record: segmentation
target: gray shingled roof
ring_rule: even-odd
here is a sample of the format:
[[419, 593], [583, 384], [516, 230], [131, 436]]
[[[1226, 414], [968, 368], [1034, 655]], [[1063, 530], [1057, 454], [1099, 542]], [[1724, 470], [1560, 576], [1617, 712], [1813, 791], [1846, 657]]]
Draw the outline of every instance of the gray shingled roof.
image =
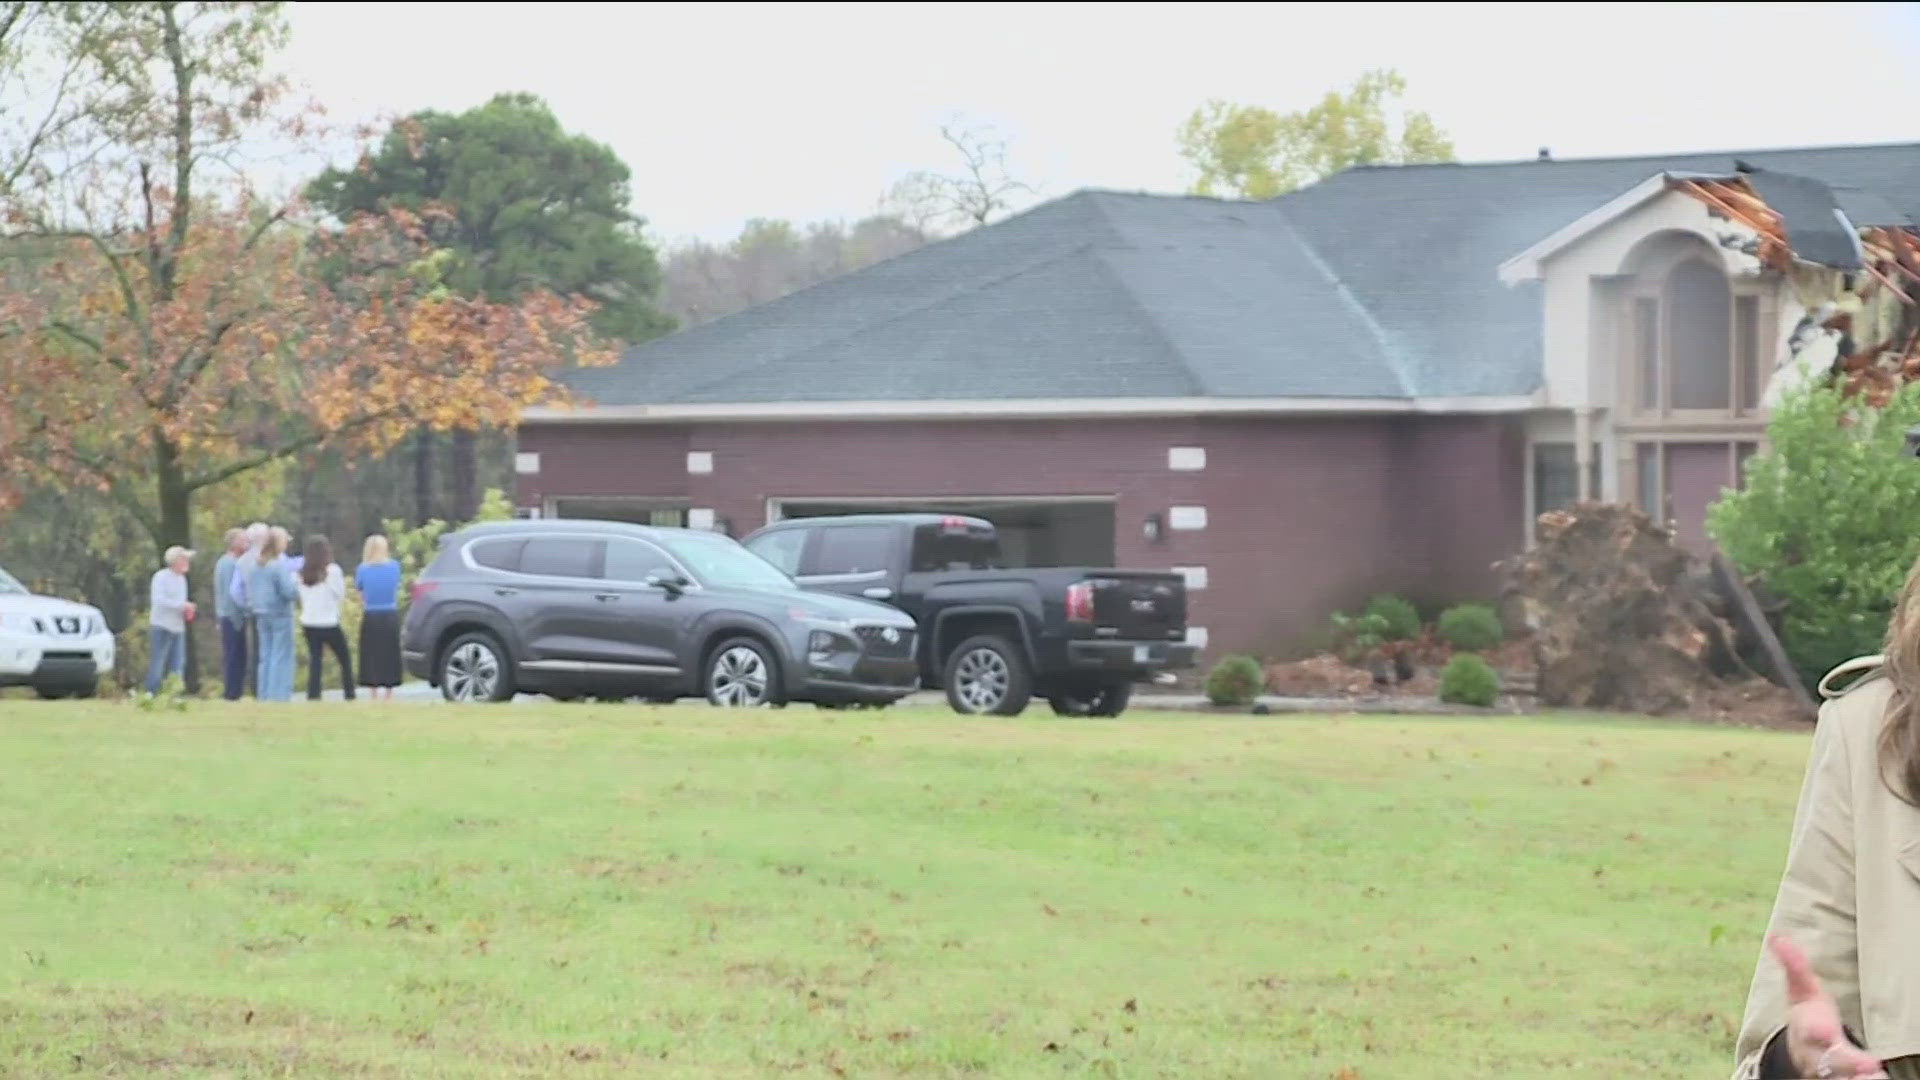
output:
[[614, 367], [571, 372], [566, 381], [586, 399], [603, 405], [1161, 397], [1388, 399], [1525, 395], [1540, 384], [1541, 325], [1537, 286], [1509, 288], [1497, 279], [1500, 262], [1661, 171], [1732, 173], [1736, 160], [1849, 188], [1848, 199], [1883, 203], [1920, 221], [1920, 144], [1611, 159], [1359, 168], [1265, 203], [1084, 191], [730, 317], [635, 347]]

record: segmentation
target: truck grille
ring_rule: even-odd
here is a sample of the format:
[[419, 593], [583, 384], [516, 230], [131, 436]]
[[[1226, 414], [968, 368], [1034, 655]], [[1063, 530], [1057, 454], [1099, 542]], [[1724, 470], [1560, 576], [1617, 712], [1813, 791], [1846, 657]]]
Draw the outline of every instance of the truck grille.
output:
[[[909, 629], [875, 626], [859, 626], [855, 631], [867, 655], [886, 658], [903, 658], [913, 655], [914, 645], [914, 631]], [[889, 630], [895, 635], [893, 641], [886, 640]]]

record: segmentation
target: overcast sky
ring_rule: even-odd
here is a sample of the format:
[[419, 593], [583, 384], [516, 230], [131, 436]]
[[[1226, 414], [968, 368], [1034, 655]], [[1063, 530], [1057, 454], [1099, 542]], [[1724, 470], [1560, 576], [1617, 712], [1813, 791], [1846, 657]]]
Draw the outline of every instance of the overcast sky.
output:
[[428, 108], [462, 110], [504, 90], [530, 91], [548, 100], [564, 126], [609, 144], [633, 169], [634, 205], [660, 240], [731, 237], [752, 216], [812, 220], [863, 216], [902, 173], [952, 164], [937, 127], [955, 118], [995, 126], [1009, 141], [1012, 170], [1049, 198], [1087, 187], [1179, 192], [1192, 180], [1175, 147], [1174, 128], [1208, 97], [1294, 110], [1372, 67], [1397, 67], [1409, 80], [1409, 106], [1426, 109], [1454, 137], [1462, 160], [1530, 158], [1544, 145], [1558, 157], [1920, 140], [1920, 5], [1186, 4], [844, 4], [306, 3], [294, 4], [290, 72], [340, 120], [358, 120]]

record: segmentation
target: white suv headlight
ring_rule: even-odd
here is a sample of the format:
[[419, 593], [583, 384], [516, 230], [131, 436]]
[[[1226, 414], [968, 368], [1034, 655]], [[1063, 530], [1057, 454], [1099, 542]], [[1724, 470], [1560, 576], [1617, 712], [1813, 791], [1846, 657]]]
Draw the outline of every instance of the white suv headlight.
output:
[[37, 618], [23, 613], [12, 613], [0, 612], [0, 628], [11, 632], [27, 634], [40, 634], [44, 632], [40, 622]]

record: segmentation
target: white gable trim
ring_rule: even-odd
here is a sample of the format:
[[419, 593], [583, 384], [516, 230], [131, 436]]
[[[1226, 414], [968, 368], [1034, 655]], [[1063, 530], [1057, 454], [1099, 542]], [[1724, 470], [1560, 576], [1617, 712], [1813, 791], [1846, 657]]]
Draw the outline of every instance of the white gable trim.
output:
[[1650, 177], [1633, 188], [1584, 215], [1502, 263], [1499, 269], [1500, 281], [1509, 286], [1539, 279], [1542, 275], [1541, 264], [1547, 259], [1615, 220], [1663, 194], [1667, 190], [1668, 174], [1663, 172]]
[[1058, 419], [1116, 417], [1431, 414], [1521, 414], [1544, 406], [1543, 394], [1521, 396], [1422, 398], [1125, 398], [1000, 400], [836, 401], [786, 403], [717, 403], [626, 406], [532, 407], [522, 411], [521, 422], [563, 424], [829, 420], [850, 421], [962, 419]]

